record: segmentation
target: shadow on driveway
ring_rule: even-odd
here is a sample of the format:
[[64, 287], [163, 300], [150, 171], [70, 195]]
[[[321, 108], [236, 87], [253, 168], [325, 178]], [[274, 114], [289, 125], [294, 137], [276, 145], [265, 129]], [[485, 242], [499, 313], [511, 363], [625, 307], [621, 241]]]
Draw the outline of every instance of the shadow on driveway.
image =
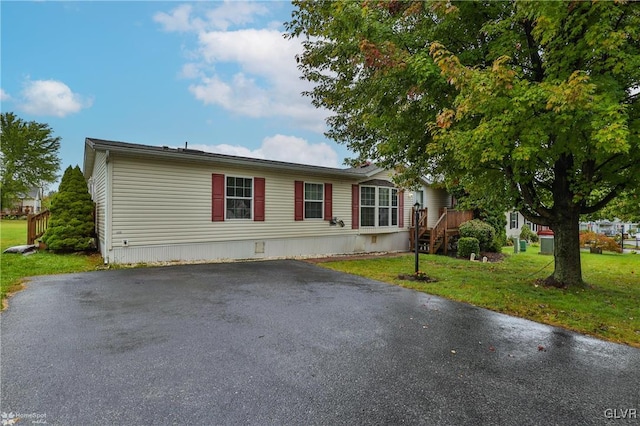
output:
[[197, 265], [108, 271], [36, 278], [11, 300], [8, 310], [1, 314], [1, 412], [22, 416], [21, 425], [43, 417], [49, 425], [180, 424], [442, 424], [634, 424], [639, 416], [640, 350], [587, 337], [578, 334], [297, 261], [262, 262]]

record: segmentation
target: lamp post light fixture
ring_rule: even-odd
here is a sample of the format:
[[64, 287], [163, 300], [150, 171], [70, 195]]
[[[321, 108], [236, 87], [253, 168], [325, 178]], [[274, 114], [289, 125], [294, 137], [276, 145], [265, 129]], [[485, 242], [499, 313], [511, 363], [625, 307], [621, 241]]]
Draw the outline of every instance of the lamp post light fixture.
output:
[[416, 202], [414, 205], [414, 212], [415, 218], [414, 216], [415, 232], [414, 240], [415, 258], [415, 273], [417, 274], [419, 271], [419, 235], [420, 207], [420, 203]]

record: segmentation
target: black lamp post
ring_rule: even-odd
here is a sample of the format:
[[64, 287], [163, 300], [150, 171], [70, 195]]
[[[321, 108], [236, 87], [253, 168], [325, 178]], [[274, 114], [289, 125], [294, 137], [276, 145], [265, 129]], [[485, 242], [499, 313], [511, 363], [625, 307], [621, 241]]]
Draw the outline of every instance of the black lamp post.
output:
[[417, 201], [414, 205], [414, 210], [415, 218], [414, 216], [415, 230], [414, 242], [415, 256], [415, 273], [417, 274], [419, 270], [419, 229], [420, 213], [419, 209], [421, 204]]

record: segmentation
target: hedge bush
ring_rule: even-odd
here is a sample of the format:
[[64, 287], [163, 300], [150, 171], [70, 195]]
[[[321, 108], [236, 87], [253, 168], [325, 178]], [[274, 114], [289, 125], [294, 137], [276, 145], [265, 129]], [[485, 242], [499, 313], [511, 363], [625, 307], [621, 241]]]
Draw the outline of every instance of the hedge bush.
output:
[[476, 238], [478, 241], [480, 251], [495, 251], [500, 249], [500, 245], [496, 240], [494, 228], [489, 224], [477, 219], [474, 219], [461, 224], [459, 230], [461, 238]]
[[55, 194], [51, 202], [51, 218], [49, 222], [49, 226], [42, 239], [49, 249], [53, 251], [86, 251], [94, 248], [94, 220], [93, 216], [94, 204], [88, 191], [87, 184], [79, 167], [72, 168], [70, 165], [65, 171], [59, 187], [59, 192]]
[[529, 242], [538, 242], [539, 238], [537, 234], [530, 229], [529, 225], [526, 224], [522, 226], [520, 235], [520, 239], [522, 240], [526, 240]]
[[473, 237], [463, 237], [458, 240], [458, 247], [457, 256], [463, 258], [469, 258], [471, 253], [475, 253], [478, 257], [480, 252], [480, 247], [478, 239]]

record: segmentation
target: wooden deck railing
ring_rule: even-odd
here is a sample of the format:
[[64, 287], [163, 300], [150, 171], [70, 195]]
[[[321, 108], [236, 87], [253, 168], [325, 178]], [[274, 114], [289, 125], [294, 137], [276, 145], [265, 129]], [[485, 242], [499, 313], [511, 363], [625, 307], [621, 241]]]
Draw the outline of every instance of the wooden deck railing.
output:
[[444, 239], [446, 232], [448, 228], [448, 218], [447, 210], [445, 207], [443, 212], [441, 209], [441, 215], [436, 223], [432, 229], [431, 233], [429, 253], [434, 253], [438, 250], [440, 245]]
[[41, 237], [45, 232], [47, 228], [50, 215], [50, 210], [46, 210], [42, 212], [37, 214], [29, 214], [27, 217], [27, 244], [34, 244], [37, 238]]
[[[456, 235], [460, 225], [465, 222], [473, 219], [473, 211], [468, 210], [464, 211], [458, 211], [444, 207], [439, 210], [440, 215], [438, 220], [432, 228], [427, 227], [427, 209], [420, 209], [421, 214], [419, 225], [419, 238], [422, 238], [426, 233], [430, 233], [428, 241], [429, 241], [428, 253], [435, 253], [444, 245], [446, 255], [449, 238], [453, 235]], [[414, 246], [415, 232], [415, 210], [412, 209], [409, 238], [410, 238], [410, 246], [413, 251]]]
[[445, 227], [448, 229], [457, 229], [461, 224], [465, 222], [473, 219], [473, 211], [469, 210], [459, 211], [449, 209], [445, 207], [440, 210], [441, 216], [446, 213], [447, 226]]

